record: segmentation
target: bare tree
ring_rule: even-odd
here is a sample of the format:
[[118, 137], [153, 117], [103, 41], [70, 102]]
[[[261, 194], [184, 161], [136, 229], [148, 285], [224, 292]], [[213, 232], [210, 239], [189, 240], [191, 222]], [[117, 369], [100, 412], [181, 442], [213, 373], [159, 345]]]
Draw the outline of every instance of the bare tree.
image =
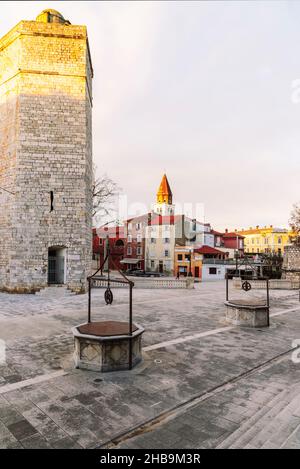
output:
[[292, 209], [289, 221], [289, 224], [292, 230], [295, 234], [296, 235], [294, 239], [291, 240], [294, 242], [299, 243], [300, 239], [300, 203], [297, 203], [293, 205], [293, 209]]
[[94, 174], [92, 191], [93, 195], [93, 217], [97, 214], [108, 215], [110, 212], [115, 199], [121, 189], [112, 179], [105, 174], [100, 175], [99, 177], [96, 177], [96, 166], [93, 169]]

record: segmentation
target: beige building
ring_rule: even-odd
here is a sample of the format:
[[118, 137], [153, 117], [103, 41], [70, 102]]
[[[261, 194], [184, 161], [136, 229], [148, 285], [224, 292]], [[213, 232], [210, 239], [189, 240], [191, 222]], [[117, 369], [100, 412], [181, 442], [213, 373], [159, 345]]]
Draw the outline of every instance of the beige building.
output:
[[145, 250], [145, 269], [149, 271], [156, 271], [167, 274], [173, 275], [174, 271], [174, 261], [175, 239], [175, 225], [170, 223], [169, 217], [156, 216], [152, 218], [151, 225], [146, 227]]

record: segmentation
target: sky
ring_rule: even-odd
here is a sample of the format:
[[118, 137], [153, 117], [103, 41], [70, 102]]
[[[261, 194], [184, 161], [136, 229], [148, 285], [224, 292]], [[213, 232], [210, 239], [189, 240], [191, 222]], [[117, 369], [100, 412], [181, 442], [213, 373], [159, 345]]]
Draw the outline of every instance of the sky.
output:
[[300, 2], [293, 1], [159, 2], [96, 2], [79, 1], [17, 2], [1, 2], [0, 37], [22, 19], [32, 20], [45, 8], [55, 8], [74, 24], [87, 25], [94, 71], [93, 90], [93, 155], [99, 173], [105, 173], [121, 187], [129, 206], [140, 204], [150, 207], [153, 202], [162, 176], [166, 171], [173, 193], [174, 201], [180, 204], [203, 205], [205, 222], [210, 222], [215, 229], [231, 229], [270, 225], [287, 228], [292, 205], [300, 200], [299, 188], [300, 158], [300, 56], [298, 48], [300, 41]]

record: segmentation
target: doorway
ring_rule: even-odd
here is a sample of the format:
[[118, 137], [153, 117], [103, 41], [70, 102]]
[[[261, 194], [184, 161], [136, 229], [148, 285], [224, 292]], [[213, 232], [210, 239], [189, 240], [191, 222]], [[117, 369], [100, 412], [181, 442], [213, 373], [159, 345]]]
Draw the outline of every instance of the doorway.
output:
[[57, 248], [51, 247], [48, 251], [48, 284], [64, 284], [66, 280], [65, 276], [66, 268], [65, 270], [66, 248]]
[[197, 266], [195, 266], [195, 277], [199, 277], [199, 267]]

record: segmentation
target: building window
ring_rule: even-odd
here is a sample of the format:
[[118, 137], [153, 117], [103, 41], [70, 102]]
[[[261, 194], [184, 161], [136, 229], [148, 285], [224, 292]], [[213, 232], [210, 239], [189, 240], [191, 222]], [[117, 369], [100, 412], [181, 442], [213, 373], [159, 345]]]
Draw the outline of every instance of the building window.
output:
[[210, 267], [209, 270], [209, 275], [216, 275], [217, 273], [217, 268], [215, 267]]
[[140, 223], [136, 223], [136, 230], [140, 230], [141, 228], [141, 224]]
[[189, 261], [190, 259], [190, 255], [189, 254], [185, 254], [185, 259]]
[[151, 261], [151, 268], [152, 270], [155, 266], [155, 263], [152, 259]]
[[137, 267], [139, 269], [141, 269], [141, 262], [138, 262]]
[[169, 251], [167, 250], [165, 250], [165, 257], [168, 257], [169, 255]]
[[127, 255], [131, 255], [132, 254], [132, 250], [131, 246], [128, 246], [127, 249]]
[[151, 238], [151, 243], [154, 244], [155, 244], [156, 241], [155, 238]]
[[282, 242], [282, 238], [280, 237], [278, 237], [278, 244], [281, 244]]
[[178, 254], [178, 260], [181, 261], [182, 261], [183, 257], [182, 254]]
[[128, 230], [132, 230], [132, 223], [128, 223]]
[[132, 235], [128, 235], [127, 241], [130, 243], [131, 241], [132, 243]]
[[170, 238], [166, 237], [164, 240], [165, 243], [168, 244], [170, 243]]
[[139, 233], [137, 236], [137, 242], [140, 243], [142, 242], [142, 237]]
[[141, 255], [142, 253], [142, 248], [141, 247], [137, 247], [137, 255]]

